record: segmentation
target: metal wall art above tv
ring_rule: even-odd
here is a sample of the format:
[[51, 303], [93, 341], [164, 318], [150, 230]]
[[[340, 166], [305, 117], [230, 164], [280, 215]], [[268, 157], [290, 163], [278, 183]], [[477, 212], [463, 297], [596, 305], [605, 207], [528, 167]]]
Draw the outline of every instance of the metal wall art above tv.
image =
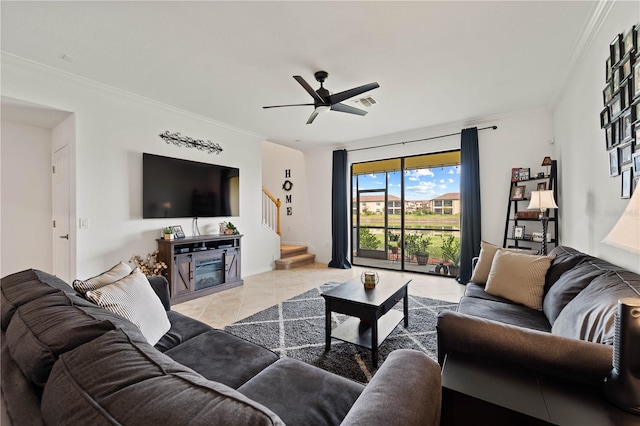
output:
[[239, 169], [230, 167], [198, 162], [143, 153], [143, 218], [175, 218], [239, 216]]

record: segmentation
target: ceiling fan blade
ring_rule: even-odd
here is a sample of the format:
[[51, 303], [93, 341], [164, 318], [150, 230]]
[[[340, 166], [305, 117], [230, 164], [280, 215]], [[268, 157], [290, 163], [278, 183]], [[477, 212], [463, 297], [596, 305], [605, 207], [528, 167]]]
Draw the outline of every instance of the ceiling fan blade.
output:
[[333, 105], [355, 96], [361, 94], [379, 87], [379, 84], [376, 82], [361, 86], [331, 95], [328, 98], [330, 105]]
[[318, 115], [318, 111], [314, 109], [313, 113], [311, 115], [308, 120], [306, 124], [311, 124], [315, 119]]
[[300, 76], [293, 76], [294, 80], [295, 78], [299, 83], [314, 99], [315, 100], [323, 104], [325, 104], [326, 103], [324, 99], [318, 95], [308, 83]]
[[267, 106], [263, 106], [263, 109], [274, 108], [286, 107], [299, 106], [314, 106], [314, 103], [307, 103], [305, 104], [293, 104], [281, 105]]
[[367, 114], [367, 111], [366, 111], [353, 107], [340, 103], [339, 103], [331, 105], [331, 110], [336, 111], [354, 114], [358, 115], [363, 116]]

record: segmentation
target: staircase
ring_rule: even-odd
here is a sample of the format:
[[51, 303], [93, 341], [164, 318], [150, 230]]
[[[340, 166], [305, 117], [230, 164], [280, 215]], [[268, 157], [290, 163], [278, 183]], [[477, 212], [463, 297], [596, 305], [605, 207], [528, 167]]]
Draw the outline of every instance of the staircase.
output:
[[286, 270], [305, 265], [310, 264], [315, 262], [315, 255], [307, 252], [307, 247], [305, 246], [281, 244], [280, 253], [281, 251], [281, 259], [275, 261], [277, 271], [278, 270]]

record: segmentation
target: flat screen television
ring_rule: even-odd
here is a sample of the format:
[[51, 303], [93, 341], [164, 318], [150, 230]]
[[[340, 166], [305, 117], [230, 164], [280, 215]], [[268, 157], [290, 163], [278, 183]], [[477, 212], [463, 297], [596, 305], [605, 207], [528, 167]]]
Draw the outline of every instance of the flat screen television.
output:
[[160, 156], [143, 152], [143, 218], [179, 218], [239, 216], [239, 169], [230, 167]]

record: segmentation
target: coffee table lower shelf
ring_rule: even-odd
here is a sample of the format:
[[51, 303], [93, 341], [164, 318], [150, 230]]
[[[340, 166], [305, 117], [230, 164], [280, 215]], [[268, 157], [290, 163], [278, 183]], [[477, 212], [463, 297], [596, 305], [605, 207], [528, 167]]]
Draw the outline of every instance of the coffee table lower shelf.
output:
[[[371, 324], [365, 324], [359, 318], [351, 317], [345, 321], [340, 325], [331, 331], [331, 337], [372, 350], [372, 334]], [[376, 347], [381, 345], [384, 341], [404, 318], [404, 314], [400, 311], [393, 309], [378, 319], [378, 341]]]

